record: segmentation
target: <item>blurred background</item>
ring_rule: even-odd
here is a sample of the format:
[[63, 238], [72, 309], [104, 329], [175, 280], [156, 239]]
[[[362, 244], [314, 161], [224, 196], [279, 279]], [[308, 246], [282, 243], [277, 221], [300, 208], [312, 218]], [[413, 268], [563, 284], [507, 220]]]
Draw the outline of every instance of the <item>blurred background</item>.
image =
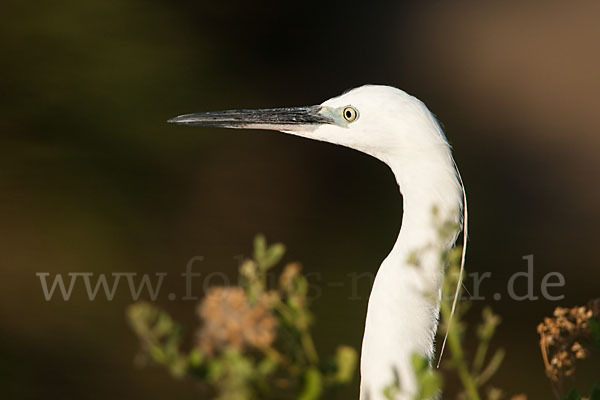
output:
[[[69, 302], [56, 295], [46, 302], [36, 273], [111, 272], [168, 273], [156, 302], [185, 324], [189, 341], [197, 324], [194, 301], [180, 300], [186, 289], [180, 274], [191, 257], [205, 256], [193, 269], [205, 277], [215, 270], [236, 278], [237, 256], [250, 254], [252, 237], [259, 231], [288, 246], [287, 260], [301, 260], [314, 285], [315, 336], [321, 353], [329, 354], [338, 342], [360, 347], [370, 283], [366, 278], [353, 287], [348, 274], [376, 271], [395, 240], [402, 216], [401, 198], [390, 170], [376, 160], [352, 150], [271, 132], [196, 129], [167, 125], [167, 118], [194, 111], [317, 104], [352, 87], [373, 83], [396, 86], [422, 99], [443, 123], [469, 194], [471, 234], [467, 263], [468, 272], [492, 272], [479, 291], [488, 300], [475, 304], [472, 320], [486, 303], [504, 318], [494, 342], [509, 353], [493, 383], [511, 394], [526, 392], [531, 400], [552, 397], [539, 352], [536, 325], [558, 305], [573, 306], [599, 296], [598, 250], [600, 210], [598, 110], [600, 105], [600, 4], [552, 1], [511, 3], [447, 2], [320, 2], [316, 3], [87, 0], [83, 2], [4, 2], [0, 28], [0, 274], [0, 397], [17, 399], [202, 398], [191, 381], [176, 382], [163, 368], [137, 368], [133, 362], [139, 345], [126, 323], [123, 310], [133, 300], [124, 285], [110, 302], [101, 294], [90, 302], [82, 284], [76, 284]], [[523, 256], [534, 254], [534, 286], [536, 296], [545, 273], [559, 271], [567, 283], [550, 293], [565, 296], [562, 301], [514, 301], [505, 292], [510, 275], [527, 269]], [[577, 383], [586, 392], [593, 378], [592, 367], [582, 370]], [[341, 398], [357, 398], [358, 379]], [[193, 294], [202, 295], [202, 278], [197, 279]], [[526, 290], [524, 279], [516, 285], [518, 294]], [[493, 293], [505, 294], [500, 301], [492, 300]]]

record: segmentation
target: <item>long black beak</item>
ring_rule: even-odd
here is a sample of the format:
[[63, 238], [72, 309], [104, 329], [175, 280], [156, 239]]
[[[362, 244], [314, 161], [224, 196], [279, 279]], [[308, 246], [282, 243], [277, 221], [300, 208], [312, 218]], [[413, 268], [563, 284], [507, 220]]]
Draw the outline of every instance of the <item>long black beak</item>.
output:
[[230, 110], [188, 114], [179, 116], [168, 120], [169, 123], [200, 126], [248, 129], [266, 129], [286, 131], [287, 130], [292, 131], [305, 129], [324, 124], [335, 124], [334, 120], [322, 112], [322, 106], [316, 106], [247, 110]]

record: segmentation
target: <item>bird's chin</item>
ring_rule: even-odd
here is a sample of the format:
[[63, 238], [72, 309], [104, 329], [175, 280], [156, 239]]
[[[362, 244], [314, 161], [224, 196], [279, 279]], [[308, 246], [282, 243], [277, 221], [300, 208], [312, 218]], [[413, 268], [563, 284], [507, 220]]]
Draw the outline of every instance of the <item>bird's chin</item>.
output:
[[280, 132], [288, 134], [298, 136], [309, 138], [312, 138], [316, 129], [312, 126], [306, 125], [308, 126], [285, 126], [278, 129]]
[[289, 126], [281, 127], [277, 129], [283, 133], [301, 137], [313, 140], [330, 142], [329, 138], [325, 135], [323, 135], [318, 126], [310, 125], [300, 125], [298, 126]]

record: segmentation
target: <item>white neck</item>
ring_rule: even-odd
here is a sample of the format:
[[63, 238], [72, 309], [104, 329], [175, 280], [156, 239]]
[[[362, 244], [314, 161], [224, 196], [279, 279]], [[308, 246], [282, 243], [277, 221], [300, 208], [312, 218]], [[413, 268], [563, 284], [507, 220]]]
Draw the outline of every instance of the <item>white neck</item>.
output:
[[[403, 222], [398, 238], [391, 252], [381, 265], [374, 282], [368, 306], [361, 358], [361, 399], [377, 400], [384, 399], [383, 389], [395, 381], [395, 370], [404, 394], [399, 399], [412, 399], [416, 389], [410, 359], [414, 353], [431, 359], [435, 353], [433, 344], [438, 320], [440, 294], [444, 268], [442, 264], [440, 254], [452, 246], [457, 234], [447, 240], [439, 237], [438, 224], [445, 221], [451, 221], [458, 224], [461, 218], [462, 193], [448, 145], [443, 144], [409, 160], [402, 157], [380, 157], [394, 172], [403, 197]], [[418, 265], [412, 264], [410, 259], [418, 255]], [[437, 208], [437, 225], [434, 216], [433, 208]]]

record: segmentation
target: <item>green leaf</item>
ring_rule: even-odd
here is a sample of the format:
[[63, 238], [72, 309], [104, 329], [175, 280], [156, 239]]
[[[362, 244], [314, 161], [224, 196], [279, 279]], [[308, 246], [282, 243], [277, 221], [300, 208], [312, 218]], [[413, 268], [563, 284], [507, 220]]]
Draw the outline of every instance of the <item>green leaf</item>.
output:
[[320, 372], [314, 367], [309, 367], [304, 374], [304, 385], [300, 394], [297, 400], [311, 400], [318, 399], [321, 394], [322, 390], [322, 377]]
[[257, 234], [254, 240], [254, 259], [260, 264], [264, 257], [266, 250], [266, 239], [264, 235], [260, 234]]
[[204, 358], [202, 352], [198, 349], [194, 349], [189, 353], [188, 357], [188, 361], [191, 366], [195, 368], [199, 367], [202, 365]]
[[417, 354], [413, 354], [411, 359], [413, 370], [415, 373], [419, 390], [419, 394], [418, 399], [428, 399], [434, 397], [441, 389], [442, 384], [441, 377], [437, 372], [430, 369], [428, 359]]
[[[394, 374], [394, 378], [393, 382], [385, 387], [384, 388], [382, 393], [387, 400], [395, 400], [397, 395], [401, 394], [401, 390], [399, 381], [399, 377], [396, 369], [394, 368], [393, 370]], [[414, 356], [413, 358], [413, 362], [415, 360]]]
[[390, 386], [386, 386], [383, 391], [383, 394], [386, 399], [387, 400], [394, 400], [395, 394], [398, 390], [396, 386], [392, 385], [388, 385]]
[[596, 343], [596, 345], [600, 346], [600, 322], [599, 320], [594, 318], [590, 318], [588, 321], [592, 335]]
[[257, 367], [257, 370], [260, 375], [269, 375], [275, 371], [278, 365], [278, 363], [275, 359], [268, 357], [267, 357], [260, 362]]
[[335, 378], [335, 382], [342, 384], [349, 383], [353, 378], [356, 367], [358, 356], [356, 350], [351, 347], [342, 345], [337, 348], [336, 357], [337, 372]]
[[161, 364], [165, 362], [166, 360], [166, 356], [164, 350], [158, 345], [152, 345], [149, 350], [150, 355], [154, 361]]
[[282, 243], [277, 243], [267, 247], [267, 242], [265, 236], [260, 234], [255, 237], [254, 244], [254, 258], [260, 270], [264, 272], [278, 263], [285, 253], [285, 247]]
[[442, 383], [440, 375], [434, 371], [429, 371], [422, 376], [420, 381], [421, 389], [421, 397], [424, 399], [429, 399], [434, 397], [441, 389]]
[[173, 322], [170, 317], [167, 313], [161, 311], [158, 315], [158, 318], [154, 328], [155, 334], [159, 336], [164, 336], [169, 335], [174, 328]]
[[264, 255], [262, 262], [262, 266], [263, 270], [267, 270], [277, 264], [281, 259], [285, 253], [285, 246], [280, 243], [276, 243], [276, 244], [269, 246]]
[[219, 359], [209, 360], [209, 362], [207, 365], [207, 378], [208, 382], [215, 382], [223, 376], [224, 372], [224, 366], [223, 362]]
[[426, 358], [417, 354], [412, 354], [411, 361], [413, 369], [413, 370], [417, 376], [424, 371], [428, 370], [428, 362]]
[[187, 360], [183, 357], [176, 357], [169, 365], [169, 370], [172, 376], [176, 378], [182, 378], [187, 373], [188, 365]]
[[561, 400], [581, 400], [581, 396], [578, 391], [574, 388], [573, 388], [566, 397], [561, 398]]
[[592, 388], [590, 395], [589, 400], [600, 400], [600, 383], [596, 383]]

